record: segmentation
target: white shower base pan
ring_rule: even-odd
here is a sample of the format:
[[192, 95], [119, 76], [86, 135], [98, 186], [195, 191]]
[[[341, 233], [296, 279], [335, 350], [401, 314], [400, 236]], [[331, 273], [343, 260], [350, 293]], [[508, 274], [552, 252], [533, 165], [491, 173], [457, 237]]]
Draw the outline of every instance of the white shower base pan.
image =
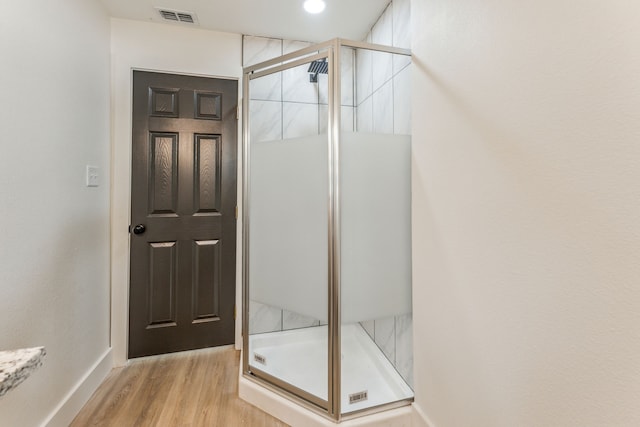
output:
[[[249, 339], [249, 359], [251, 365], [279, 379], [327, 401], [328, 374], [327, 359], [328, 334], [327, 325], [308, 328], [252, 335]], [[344, 414], [414, 397], [413, 392], [384, 355], [359, 324], [342, 325], [342, 351], [341, 407]], [[367, 392], [367, 399], [350, 404], [349, 395]]]

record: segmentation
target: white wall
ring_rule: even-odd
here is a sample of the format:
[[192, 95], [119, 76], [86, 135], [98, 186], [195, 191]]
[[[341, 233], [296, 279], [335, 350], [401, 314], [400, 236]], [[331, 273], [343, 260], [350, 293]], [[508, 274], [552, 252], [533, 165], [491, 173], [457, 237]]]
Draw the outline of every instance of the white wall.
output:
[[[0, 270], [0, 350], [44, 345], [48, 353], [42, 367], [16, 389], [0, 399], [0, 426], [35, 426], [47, 421], [95, 365], [108, 358], [109, 331], [109, 23], [107, 15], [97, 3], [78, 0], [4, 2], [0, 22], [0, 78], [2, 85], [0, 108]], [[99, 166], [101, 185], [95, 189], [85, 187], [85, 168], [87, 164]], [[53, 421], [67, 424], [71, 420], [62, 416]]]
[[588, 426], [640, 426], [640, 145], [640, 3], [628, 1], [609, 2], [554, 0], [526, 2], [443, 0], [413, 0], [412, 5], [414, 67], [413, 82], [413, 142], [414, 293], [416, 408], [436, 427]]
[[[112, 191], [112, 342], [116, 366], [126, 362], [128, 308], [129, 256], [129, 235], [127, 231], [130, 215], [131, 126], [131, 113], [132, 69], [141, 69], [165, 72], [238, 79], [242, 78], [242, 35], [223, 33], [175, 25], [165, 25], [117, 19], [111, 19], [112, 102], [112, 168], [113, 172]], [[240, 296], [240, 275], [237, 271], [238, 313], [241, 313]], [[238, 316], [236, 328], [236, 342], [240, 343], [240, 317]], [[240, 262], [240, 239], [238, 239], [238, 266]], [[243, 225], [238, 221], [238, 233]], [[241, 134], [238, 130], [239, 146]], [[238, 203], [242, 199], [239, 192]], [[239, 81], [239, 92], [242, 85]]]

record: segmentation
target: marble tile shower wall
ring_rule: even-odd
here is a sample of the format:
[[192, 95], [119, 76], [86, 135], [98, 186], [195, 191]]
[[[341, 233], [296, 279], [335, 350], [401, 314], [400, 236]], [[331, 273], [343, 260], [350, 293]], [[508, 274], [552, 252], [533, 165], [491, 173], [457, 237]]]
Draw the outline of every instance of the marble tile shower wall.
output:
[[[357, 50], [356, 55], [356, 130], [360, 132], [411, 134], [410, 87], [411, 62], [409, 57], [362, 50]], [[407, 382], [413, 386], [412, 315], [408, 313], [403, 315], [361, 322], [362, 326]], [[365, 40], [372, 43], [404, 48], [411, 48], [410, 21], [410, 0], [394, 0], [386, 9], [367, 35]]]
[[[356, 54], [356, 129], [360, 132], [399, 134], [410, 134], [411, 124], [410, 99], [410, 84], [411, 62], [409, 57], [365, 50], [358, 50]], [[393, 0], [366, 36], [365, 40], [372, 43], [403, 48], [410, 48], [410, 0]]]
[[413, 388], [413, 363], [412, 330], [412, 313], [402, 315], [360, 322], [361, 325], [408, 384]]
[[[250, 101], [251, 138], [253, 142], [292, 138], [327, 132], [328, 102], [328, 92], [327, 75], [319, 75], [318, 83], [310, 83], [307, 69], [309, 65], [305, 64], [294, 68], [253, 80], [250, 87]], [[308, 47], [312, 43], [254, 36], [243, 36], [243, 66], [248, 66]], [[346, 48], [342, 53], [342, 131], [353, 131], [355, 118], [354, 85], [354, 51]]]

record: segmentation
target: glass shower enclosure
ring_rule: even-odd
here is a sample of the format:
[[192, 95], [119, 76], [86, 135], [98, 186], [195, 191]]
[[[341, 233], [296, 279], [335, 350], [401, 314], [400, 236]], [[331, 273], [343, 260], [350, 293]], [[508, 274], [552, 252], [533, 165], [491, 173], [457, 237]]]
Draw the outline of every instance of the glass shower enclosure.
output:
[[381, 409], [408, 404], [412, 401], [410, 175], [410, 139], [408, 121], [408, 85], [410, 54], [406, 49], [335, 39], [244, 68], [243, 89], [243, 375], [334, 420], [362, 415]]

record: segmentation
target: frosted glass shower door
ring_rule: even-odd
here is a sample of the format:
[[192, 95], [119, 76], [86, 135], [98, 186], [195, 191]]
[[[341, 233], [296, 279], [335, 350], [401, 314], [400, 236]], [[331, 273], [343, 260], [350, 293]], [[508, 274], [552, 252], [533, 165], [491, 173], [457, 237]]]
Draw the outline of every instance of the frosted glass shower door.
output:
[[328, 296], [328, 137], [326, 131], [326, 110], [320, 103], [319, 93], [326, 80], [310, 81], [308, 63], [251, 80], [250, 119], [251, 125], [249, 159], [250, 168], [248, 204], [249, 222], [249, 365], [253, 373], [323, 408], [328, 407], [328, 331], [327, 326]]
[[327, 174], [326, 170], [327, 144], [325, 136], [317, 135], [278, 141], [272, 141], [256, 144], [252, 147], [251, 202], [251, 239], [250, 258], [251, 298], [262, 303], [327, 323]]

